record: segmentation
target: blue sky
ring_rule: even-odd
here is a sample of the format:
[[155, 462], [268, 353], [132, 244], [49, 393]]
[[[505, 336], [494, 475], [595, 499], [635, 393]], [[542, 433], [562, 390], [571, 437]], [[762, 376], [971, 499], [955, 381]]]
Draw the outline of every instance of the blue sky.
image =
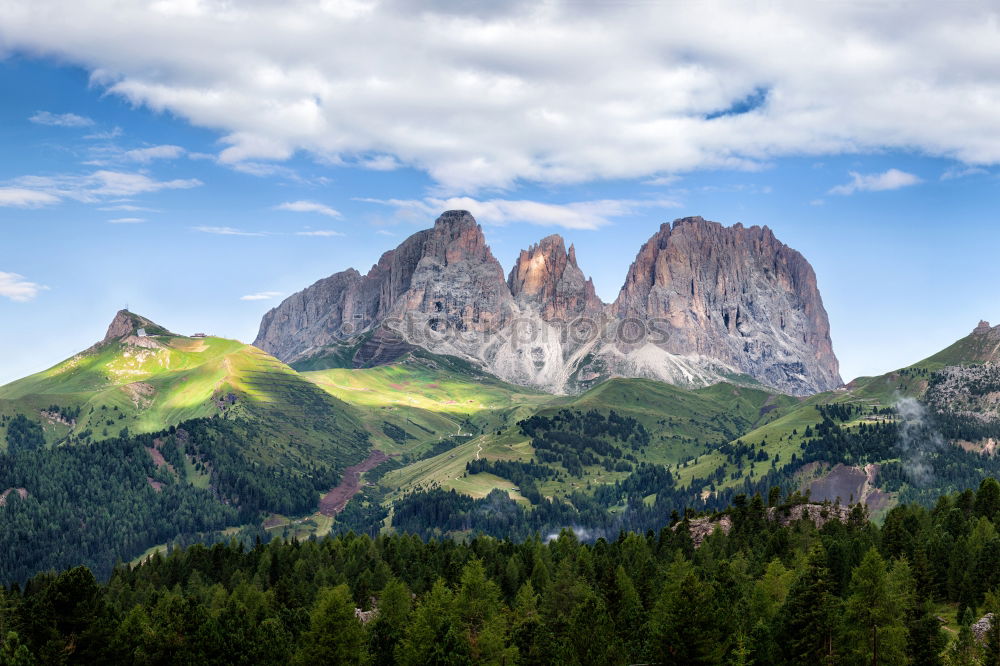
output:
[[[947, 26], [967, 39], [939, 36], [941, 63], [920, 61], [924, 48], [900, 35], [910, 32], [933, 44], [941, 16], [907, 14], [907, 25], [865, 17], [870, 43], [857, 40], [839, 60], [775, 66], [783, 49], [798, 48], [799, 30], [776, 36], [773, 54], [755, 63], [736, 57], [758, 47], [726, 40], [725, 28], [700, 53], [680, 36], [649, 35], [642, 50], [645, 3], [609, 18], [593, 34], [596, 6], [547, 4], [548, 13], [511, 3], [505, 14], [455, 15], [449, 2], [429, 3], [413, 15], [383, 3], [323, 3], [329, 35], [267, 13], [280, 10], [266, 2], [244, 18], [213, 2], [153, 2], [146, 13], [113, 18], [103, 3], [85, 1], [66, 18], [43, 2], [0, 10], [0, 383], [43, 369], [100, 339], [114, 312], [125, 305], [178, 332], [205, 332], [252, 341], [261, 316], [285, 296], [352, 265], [362, 271], [446, 207], [471, 208], [506, 271], [522, 247], [559, 232], [575, 246], [582, 267], [606, 302], [613, 300], [640, 245], [662, 222], [694, 214], [726, 224], [766, 225], [814, 265], [844, 378], [877, 373], [926, 357], [972, 330], [980, 318], [1000, 320], [998, 220], [1000, 87], [986, 64], [999, 41], [995, 20]], [[345, 41], [340, 61], [321, 48], [289, 54], [300, 41], [329, 36], [361, 19], [405, 46], [375, 49]], [[857, 15], [787, 15], [782, 25], [815, 29], [817, 49], [860, 24]], [[547, 36], [570, 52], [544, 51], [543, 41], [496, 45], [511, 24], [530, 36]], [[213, 20], [247, 20], [246, 35], [211, 39]], [[436, 33], [460, 25], [473, 36], [441, 46]], [[603, 60], [590, 61], [578, 40], [602, 40]], [[810, 73], [823, 72], [837, 89], [814, 90]], [[253, 39], [255, 26], [267, 24], [276, 35], [270, 42]], [[665, 66], [658, 39], [676, 51]], [[938, 75], [958, 62], [963, 76]], [[769, 20], [766, 16], [742, 17], [742, 23]]]

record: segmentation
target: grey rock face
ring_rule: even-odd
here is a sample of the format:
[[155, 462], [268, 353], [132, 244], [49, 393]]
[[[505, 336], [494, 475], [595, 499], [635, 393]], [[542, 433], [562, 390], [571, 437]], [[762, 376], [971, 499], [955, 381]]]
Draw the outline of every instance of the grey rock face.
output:
[[[642, 247], [612, 308], [618, 318], [658, 322], [666, 339], [656, 346], [675, 355], [694, 355], [718, 361], [737, 372], [754, 377], [764, 383], [799, 395], [840, 386], [839, 365], [833, 352], [828, 321], [810, 264], [796, 251], [779, 242], [768, 227], [745, 228], [739, 224], [729, 227], [694, 216], [666, 224]], [[619, 344], [617, 349], [628, 352], [627, 346]]]
[[138, 329], [145, 329], [149, 335], [172, 335], [169, 331], [142, 316], [124, 309], [117, 312], [109, 326], [102, 342], [97, 344], [103, 344], [115, 340], [136, 336]]
[[448, 211], [439, 218], [432, 229], [419, 232], [388, 253], [364, 277], [352, 269], [329, 277], [294, 295], [265, 315], [255, 345], [289, 363], [320, 353], [323, 348], [377, 328], [389, 329], [406, 343], [471, 360], [505, 380], [557, 392], [576, 392], [612, 376], [645, 377], [686, 385], [705, 385], [741, 374], [783, 391], [803, 395], [841, 384], [830, 341], [829, 327], [811, 267], [798, 253], [777, 241], [768, 228], [727, 227], [693, 217], [664, 226], [642, 247], [614, 304], [604, 305], [578, 265], [573, 247], [567, 251], [561, 237], [552, 235], [521, 253], [506, 281], [475, 220], [465, 211]]

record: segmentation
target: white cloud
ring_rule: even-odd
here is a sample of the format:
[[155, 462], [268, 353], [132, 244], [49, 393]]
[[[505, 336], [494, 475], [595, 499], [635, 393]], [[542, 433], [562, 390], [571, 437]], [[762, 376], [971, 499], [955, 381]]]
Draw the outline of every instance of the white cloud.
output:
[[367, 169], [378, 171], [390, 171], [398, 169], [402, 166], [396, 158], [391, 155], [382, 155], [361, 161], [361, 166]]
[[201, 181], [194, 179], [177, 179], [166, 181], [161, 181], [141, 173], [116, 171], [104, 169], [86, 174], [66, 174], [51, 176], [23, 176], [9, 181], [13, 188], [0, 188], [0, 192], [30, 190], [49, 197], [34, 204], [53, 203], [60, 198], [66, 198], [88, 203], [94, 203], [110, 197], [130, 197], [135, 195], [175, 189], [188, 189], [202, 185]]
[[919, 176], [892, 168], [884, 172], [871, 174], [863, 174], [856, 172], [849, 172], [851, 182], [831, 188], [828, 194], [849, 195], [859, 191], [879, 191], [892, 190], [914, 185], [922, 182]]
[[709, 168], [753, 168], [784, 155], [821, 155], [899, 149], [951, 158], [971, 166], [1000, 163], [1000, 23], [995, 2], [972, 0], [958, 13], [947, 3], [778, 2], [762, 7], [759, 3], [445, 2], [438, 0], [297, 0], [292, 11], [283, 3], [164, 0], [152, 3], [119, 3], [114, 0], [34, 0], [4, 13], [0, 34], [4, 49], [51, 56], [90, 67], [93, 82], [132, 103], [174, 114], [224, 135], [220, 162], [260, 173], [302, 151], [326, 163], [409, 166], [426, 171], [445, 195], [474, 194], [486, 188], [510, 188], [522, 182], [557, 183], [652, 176]]
[[950, 180], [962, 178], [975, 175], [985, 175], [989, 173], [989, 171], [980, 167], [957, 167], [953, 166], [945, 170], [940, 177], [941, 180]]
[[16, 273], [0, 271], [0, 296], [4, 297], [16, 302], [26, 302], [34, 299], [40, 291], [49, 289], [47, 287], [27, 280], [22, 276]]
[[97, 210], [106, 211], [140, 212], [160, 212], [159, 210], [147, 207], [130, 204], [116, 204], [108, 206], [100, 207]]
[[191, 228], [197, 232], [217, 235], [232, 236], [238, 236], [257, 237], [271, 235], [265, 232], [252, 232], [230, 227], [221, 226], [196, 226]]
[[670, 185], [680, 180], [680, 176], [674, 175], [665, 175], [652, 178], [643, 182], [642, 184], [652, 186], [663, 186]]
[[294, 212], [308, 212], [321, 214], [329, 217], [336, 218], [342, 217], [340, 212], [326, 205], [314, 201], [298, 200], [300, 201], [285, 202], [274, 207], [275, 210], [289, 211]]
[[122, 218], [109, 219], [107, 223], [116, 224], [136, 224], [143, 223], [146, 221], [144, 218], [132, 217], [124, 217]]
[[143, 163], [148, 163], [156, 159], [175, 159], [185, 154], [185, 150], [182, 147], [174, 145], [159, 145], [146, 148], [129, 150], [124, 153], [124, 157], [128, 160]]
[[300, 231], [295, 233], [295, 235], [300, 236], [325, 237], [333, 237], [342, 236], [346, 235], [338, 231], [328, 230], [308, 230], [306, 231]]
[[492, 199], [483, 201], [468, 197], [454, 197], [445, 199], [429, 197], [422, 200], [406, 200], [396, 199], [384, 200], [360, 198], [359, 201], [387, 205], [395, 208], [406, 216], [414, 216], [423, 220], [435, 217], [445, 210], [468, 210], [480, 223], [496, 225], [521, 222], [543, 226], [557, 226], [569, 229], [596, 229], [610, 224], [613, 218], [627, 216], [642, 208], [678, 207], [680, 203], [665, 199], [635, 200], [598, 200], [557, 204], [527, 200]]
[[28, 119], [30, 122], [41, 125], [63, 127], [86, 127], [95, 124], [92, 119], [72, 113], [56, 114], [46, 111], [38, 111]]
[[240, 297], [240, 300], [247, 301], [251, 301], [268, 300], [276, 298], [282, 295], [282, 292], [274, 291], [263, 291], [258, 293], [248, 294]]
[[36, 208], [58, 202], [59, 198], [46, 192], [23, 188], [15, 187], [0, 187], [0, 207]]
[[109, 140], [120, 137], [123, 133], [123, 130], [117, 126], [110, 130], [94, 132], [86, 135], [82, 138], [93, 140]]

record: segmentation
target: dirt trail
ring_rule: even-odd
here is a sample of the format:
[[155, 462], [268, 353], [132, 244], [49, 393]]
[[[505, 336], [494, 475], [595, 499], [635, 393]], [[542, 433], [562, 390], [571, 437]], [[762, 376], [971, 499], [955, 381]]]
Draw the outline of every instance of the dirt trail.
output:
[[360, 479], [362, 474], [368, 471], [390, 458], [386, 454], [378, 450], [373, 450], [367, 459], [356, 465], [349, 467], [345, 470], [340, 484], [328, 492], [319, 501], [319, 513], [326, 516], [334, 516], [344, 509], [349, 500], [360, 490]]

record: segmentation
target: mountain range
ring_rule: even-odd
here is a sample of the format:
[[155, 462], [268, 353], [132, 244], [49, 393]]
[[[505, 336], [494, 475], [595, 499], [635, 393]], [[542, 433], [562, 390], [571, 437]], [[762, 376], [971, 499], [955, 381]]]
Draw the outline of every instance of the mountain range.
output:
[[578, 264], [576, 251], [555, 234], [521, 252], [506, 280], [475, 219], [466, 211], [448, 211], [439, 217], [432, 228], [415, 233], [385, 255], [363, 276], [353, 268], [334, 274], [293, 295], [265, 315], [254, 345], [297, 367], [358, 367], [391, 361], [413, 347], [466, 359], [505, 381], [555, 393], [580, 393], [612, 377], [643, 377], [685, 386], [705, 386], [724, 380], [761, 385], [799, 396], [831, 389], [841, 384], [827, 317], [811, 266], [800, 254], [778, 241], [768, 227], [725, 226], [693, 216], [665, 224], [640, 248], [615, 302], [603, 304]]
[[[981, 321], [969, 335], [927, 359], [881, 376], [840, 383], [825, 314], [809, 263], [763, 228], [728, 227], [691, 217], [663, 226], [640, 250], [615, 303], [600, 302], [573, 249], [553, 235], [523, 251], [505, 277], [475, 221], [465, 212], [450, 212], [385, 255], [365, 276], [352, 269], [321, 280], [265, 315], [256, 346], [212, 336], [185, 336], [127, 309], [117, 313], [97, 343], [53, 367], [0, 388], [0, 522], [0, 580], [19, 580], [40, 569], [86, 562], [99, 572], [172, 543], [231, 538], [299, 537], [345, 530], [375, 534], [387, 529], [437, 536], [528, 536], [574, 525], [594, 536], [660, 528], [671, 512], [725, 507], [737, 494], [767, 494], [773, 486], [832, 502], [863, 502], [877, 518], [902, 501], [926, 502], [1000, 472], [1000, 328]], [[647, 330], [647, 339], [619, 336], [628, 325]]]

